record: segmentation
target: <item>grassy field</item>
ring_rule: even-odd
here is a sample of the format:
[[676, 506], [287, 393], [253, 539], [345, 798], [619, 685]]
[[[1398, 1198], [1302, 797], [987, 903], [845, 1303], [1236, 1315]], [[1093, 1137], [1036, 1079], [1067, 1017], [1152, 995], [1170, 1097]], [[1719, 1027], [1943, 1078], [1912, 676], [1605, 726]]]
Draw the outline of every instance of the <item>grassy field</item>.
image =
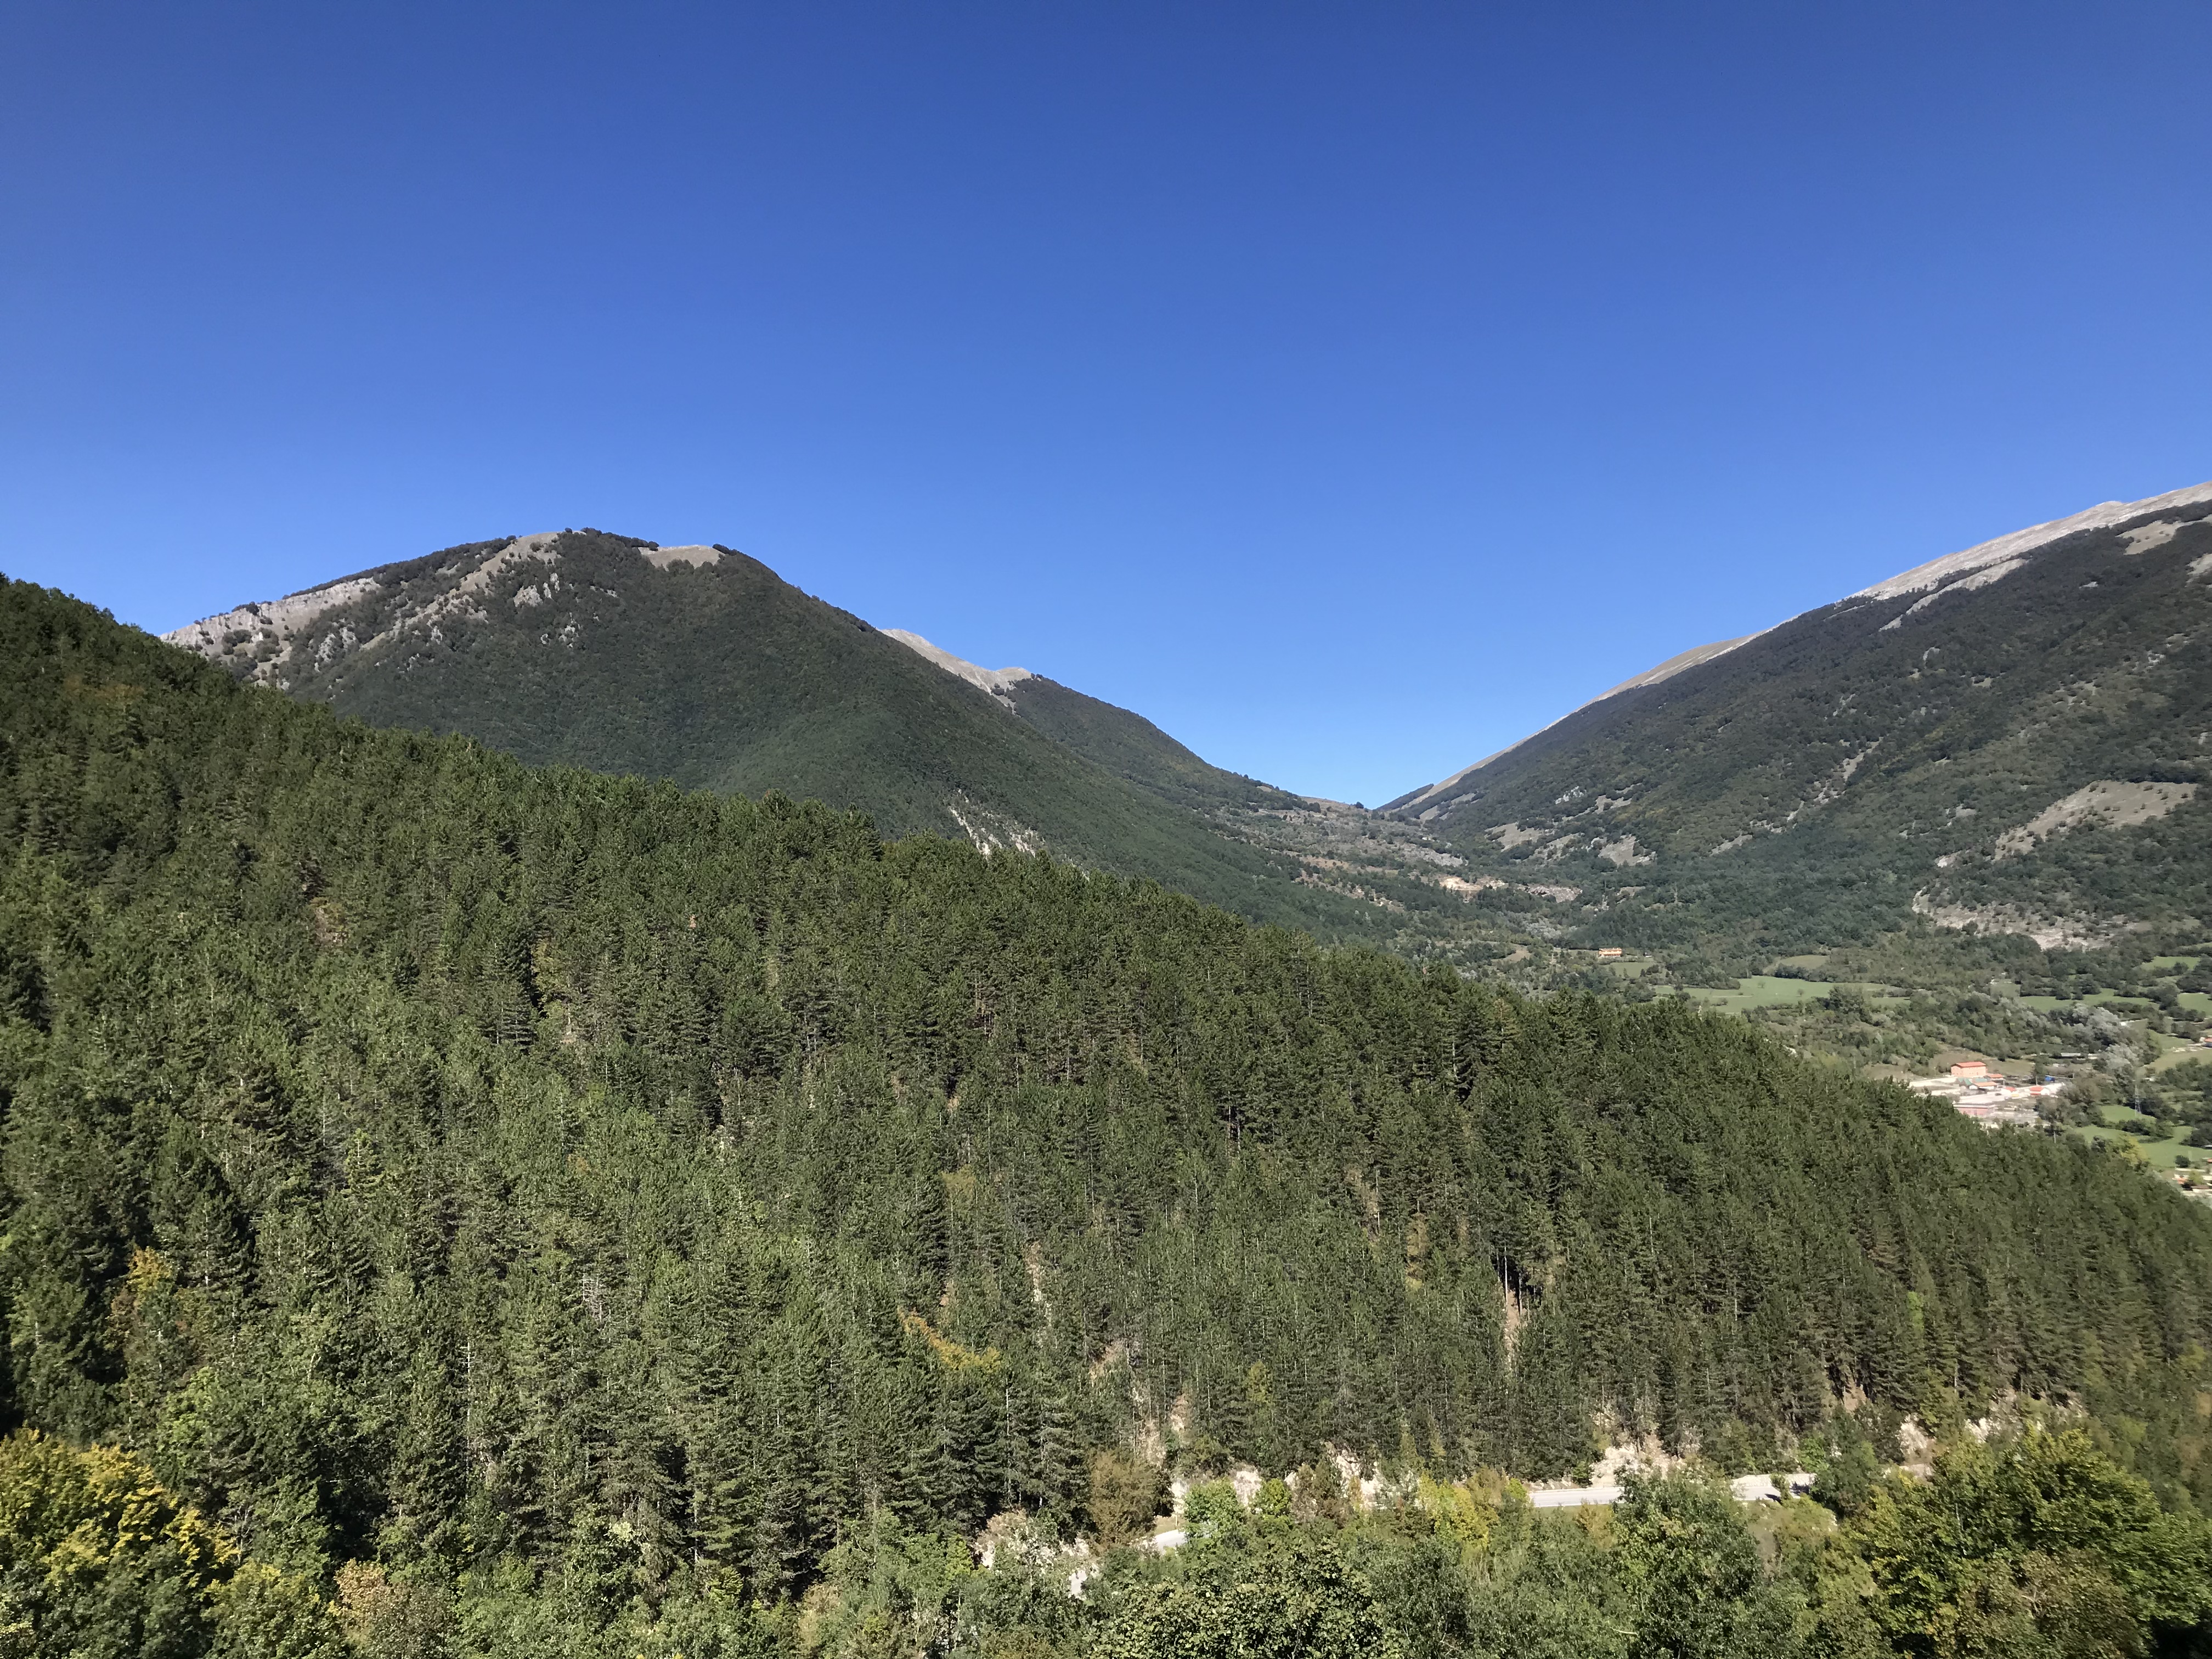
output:
[[[2027, 1006], [2048, 1012], [2081, 1002], [2107, 1006], [2118, 1003], [2141, 1003], [2144, 999], [2102, 987], [2083, 997], [2024, 996], [2018, 999]], [[2185, 973], [2195, 968], [2200, 958], [2188, 955], [2170, 955], [2154, 957], [2145, 965], [2148, 971], [2158, 976]], [[2179, 991], [2179, 1006], [2186, 1013], [2198, 1019], [2212, 1018], [2212, 994], [2196, 991]], [[2019, 986], [2008, 981], [1995, 981], [1991, 987], [2003, 995], [2018, 996]]]
[[2159, 1054], [2148, 1068], [2154, 1073], [2191, 1059], [2212, 1059], [2212, 1049], [2200, 1045], [2192, 1038], [2175, 1037], [2155, 1032], [2148, 1034], [2159, 1048]]
[[1632, 981], [1657, 969], [1660, 965], [1655, 957], [1624, 957], [1620, 958], [1598, 963], [1600, 968], [1621, 981]]
[[1840, 987], [1865, 997], [1870, 1003], [1905, 1000], [1894, 996], [1890, 987], [1866, 982], [1835, 982], [1764, 975], [1742, 977], [1734, 991], [1687, 987], [1682, 994], [1705, 1006], [1741, 1012], [1754, 1009], [1811, 1001], [1830, 996]]
[[2058, 997], [2039, 994], [2023, 995], [2017, 999], [2025, 1006], [2045, 1012], [2054, 1012], [2083, 1004], [2108, 1006], [2117, 1003], [2135, 1003], [2142, 1000], [2121, 993], [2101, 989], [2081, 997]]
[[2185, 1158], [2189, 1167], [2202, 1170], [2212, 1164], [2212, 1150], [2187, 1146], [2188, 1126], [2179, 1126], [2165, 1132], [2154, 1121], [2119, 1113], [2107, 1113], [2115, 1123], [2134, 1126], [2145, 1133], [2136, 1133], [2130, 1127], [2081, 1127], [2071, 1132], [2087, 1139], [2110, 1142], [2115, 1141], [2131, 1144], [2152, 1169], [2171, 1171]]
[[[2109, 990], [2100, 990], [2081, 998], [2060, 998], [2041, 995], [2023, 996], [2018, 999], [2023, 1006], [2049, 1013], [2082, 1003], [2103, 1006], [2122, 1003], [2134, 1005], [2122, 1011], [2133, 1016], [2129, 1022], [2131, 1027], [2149, 1039], [2159, 1052], [2150, 1068], [2155, 1073], [2189, 1059], [2212, 1056], [2212, 1052], [2189, 1037], [2178, 1037], [2144, 1029], [2139, 1000]], [[2197, 1018], [2212, 1018], [2212, 994], [2186, 991], [2179, 996], [2183, 1011]]]

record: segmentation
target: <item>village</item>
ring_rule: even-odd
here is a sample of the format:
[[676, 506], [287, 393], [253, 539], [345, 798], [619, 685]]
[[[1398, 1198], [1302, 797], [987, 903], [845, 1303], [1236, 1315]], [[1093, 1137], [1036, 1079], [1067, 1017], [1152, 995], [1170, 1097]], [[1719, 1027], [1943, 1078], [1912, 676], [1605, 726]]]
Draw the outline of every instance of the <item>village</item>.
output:
[[1917, 1094], [1951, 1100], [1961, 1115], [1984, 1124], [2034, 1127], [2043, 1120], [2033, 1102], [2041, 1097], [2059, 1095], [2065, 1086], [2063, 1080], [2053, 1076], [2017, 1083], [1981, 1060], [1965, 1060], [1953, 1064], [1945, 1076], [1917, 1079], [1906, 1085]]
[[[1952, 1064], [1944, 1076], [1914, 1079], [1905, 1085], [1918, 1096], [1950, 1100], [1960, 1114], [1988, 1127], [2046, 1127], [2048, 1121], [2035, 1103], [2063, 1094], [2068, 1081], [2055, 1075], [2018, 1081], [1979, 1060], [1966, 1060]], [[2195, 1200], [2212, 1203], [2212, 1181], [2184, 1154], [2177, 1159], [2176, 1167], [2158, 1172]]]

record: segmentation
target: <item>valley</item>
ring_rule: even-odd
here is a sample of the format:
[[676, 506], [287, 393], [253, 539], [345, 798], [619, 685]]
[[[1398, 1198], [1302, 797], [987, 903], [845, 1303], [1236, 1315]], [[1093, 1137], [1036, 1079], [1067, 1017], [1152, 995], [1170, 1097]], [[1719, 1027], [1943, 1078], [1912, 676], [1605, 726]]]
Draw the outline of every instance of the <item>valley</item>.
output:
[[[1263, 1629], [1270, 1652], [1516, 1654], [1555, 1624], [1658, 1631], [1638, 1562], [1735, 1574], [1711, 1611], [1808, 1656], [1919, 1652], [1912, 1559], [1947, 1551], [1946, 1517], [1984, 1510], [2003, 1583], [2047, 1571], [2012, 1516], [2051, 1485], [2103, 1492], [2079, 1581], [2137, 1644], [2179, 1640], [2212, 1615], [2212, 1469], [2200, 1428], [2212, 1331], [2212, 1235], [2197, 1153], [2212, 1133], [2198, 723], [2204, 491], [1989, 549], [1645, 676], [1491, 761], [1380, 811], [1303, 797], [1212, 767], [1146, 720], [1024, 670], [986, 670], [803, 595], [743, 555], [580, 532], [473, 543], [151, 639], [46, 589], [0, 586], [0, 1180], [8, 1397], [0, 1544], [46, 1563], [70, 1536], [103, 1565], [36, 1592], [46, 1627], [172, 1606], [201, 1651], [666, 1654], [1174, 1654]], [[205, 1558], [148, 1557], [105, 1495], [125, 1486]], [[2064, 1080], [2024, 1107], [1990, 1079]]]
[[795, 6], [118, 7], [45, 3], [8, 15], [0, 534], [0, 1659], [2212, 1659], [2212, 495], [2203, 270], [2205, 7]]
[[[1834, 956], [1861, 980], [1920, 988], [1881, 1010], [1882, 1035], [1801, 1018], [1802, 1042], [1847, 1062], [1912, 1066], [1975, 1039], [1970, 1000], [2048, 953], [2116, 985], [2160, 951], [2195, 944], [2212, 911], [2211, 810], [2195, 776], [2212, 710], [2203, 615], [2212, 600], [2212, 486], [2100, 507], [1939, 559], [1763, 633], [1686, 650], [1520, 743], [1376, 811], [1299, 795], [1214, 768], [1146, 720], [1024, 669], [986, 670], [896, 628], [882, 631], [792, 589], [743, 554], [568, 531], [471, 544], [199, 622], [169, 636], [244, 678], [384, 723], [465, 732], [520, 756], [752, 793], [771, 788], [866, 812], [886, 835], [926, 830], [1150, 878], [1254, 918], [1383, 948], [1533, 993], [1568, 986], [1692, 998], [1741, 1012], [1778, 1000], [1771, 993], [1711, 994], [1796, 957]], [[1636, 953], [1646, 967], [1626, 978], [1598, 951]], [[2015, 1024], [2054, 1012], [2014, 1002]]]

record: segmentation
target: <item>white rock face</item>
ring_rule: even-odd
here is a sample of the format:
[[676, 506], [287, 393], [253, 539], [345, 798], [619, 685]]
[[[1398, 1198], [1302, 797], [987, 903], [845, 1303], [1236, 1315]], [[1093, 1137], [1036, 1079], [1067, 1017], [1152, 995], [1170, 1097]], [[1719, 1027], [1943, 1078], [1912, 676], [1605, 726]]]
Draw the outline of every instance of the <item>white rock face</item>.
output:
[[[229, 639], [242, 632], [250, 637], [243, 643], [248, 649], [266, 639], [275, 641], [276, 653], [254, 668], [250, 678], [256, 683], [270, 683], [295, 638], [326, 612], [374, 591], [378, 584], [373, 576], [361, 575], [342, 579], [270, 601], [255, 602], [188, 624], [161, 636], [167, 642], [184, 647], [213, 660], [228, 654]], [[437, 614], [455, 610], [484, 591], [495, 574], [527, 557], [553, 562], [558, 554], [549, 547], [560, 532], [539, 532], [514, 539], [492, 555], [461, 581]]]
[[[2009, 569], [2020, 568], [2019, 556], [2079, 532], [2106, 527], [2160, 511], [2212, 501], [2212, 482], [2134, 502], [2108, 501], [2068, 518], [2033, 526], [1935, 560], [1862, 590], [1851, 598], [1881, 599], [1945, 587], [1972, 574], [2012, 561]], [[2145, 549], [2130, 545], [2131, 553]]]
[[[217, 661], [230, 654], [232, 641], [242, 635], [238, 648], [257, 657], [264, 641], [273, 641], [276, 649], [252, 668], [249, 678], [258, 684], [274, 684], [295, 639], [328, 611], [374, 591], [378, 584], [372, 574], [345, 578], [270, 601], [253, 603], [188, 624], [161, 637]], [[472, 613], [495, 580], [526, 560], [556, 565], [560, 532], [537, 532], [512, 539], [487, 556], [447, 592], [397, 619], [395, 625], [433, 629], [447, 617]], [[724, 556], [714, 546], [688, 545], [640, 550], [642, 559], [661, 570], [716, 564]], [[514, 605], [523, 610], [549, 600], [561, 586], [557, 574], [525, 586], [515, 596]], [[325, 641], [315, 666], [326, 665], [329, 641]], [[388, 636], [390, 629], [364, 643], [375, 646]], [[347, 650], [363, 644], [347, 635]]]
[[2137, 526], [2122, 532], [2122, 539], [2126, 544], [2124, 551], [2130, 556], [2140, 555], [2167, 543], [2178, 533], [2185, 521], [2167, 519]]
[[256, 683], [266, 682], [294, 638], [325, 613], [374, 590], [374, 579], [353, 576], [267, 602], [255, 602], [188, 624], [161, 636], [167, 642], [183, 647], [213, 660], [224, 657], [234, 637], [245, 634], [242, 647], [251, 650], [267, 639], [275, 641], [276, 653], [252, 670], [251, 677]]
[[696, 544], [642, 550], [642, 556], [647, 562], [665, 570], [678, 565], [707, 566], [718, 562], [723, 556], [714, 546]]
[[1617, 867], [1651, 864], [1655, 861], [1656, 854], [1638, 849], [1637, 839], [1633, 835], [1628, 835], [1611, 842], [1599, 845], [1596, 849], [1597, 856]]
[[2026, 854], [2041, 842], [2089, 824], [2130, 828], [2164, 816], [2195, 797], [2200, 786], [2192, 782], [2105, 781], [2092, 782], [2046, 807], [2033, 818], [2002, 836], [1996, 844], [1996, 856], [2001, 859]]
[[969, 841], [987, 859], [1001, 851], [1034, 854], [1044, 847], [1042, 836], [1012, 817], [981, 805], [957, 790], [946, 800], [946, 809]]
[[495, 579], [527, 560], [549, 564], [558, 562], [557, 532], [540, 532], [514, 539], [489, 555], [447, 592], [404, 619], [409, 625], [434, 627], [447, 617], [476, 615], [481, 617], [480, 601]]
[[989, 694], [1001, 707], [1012, 712], [1013, 705], [1009, 692], [1012, 687], [1035, 676], [1028, 670], [1017, 666], [994, 670], [985, 669], [942, 649], [915, 632], [896, 629], [882, 629], [888, 637], [896, 640], [945, 672], [966, 680]]

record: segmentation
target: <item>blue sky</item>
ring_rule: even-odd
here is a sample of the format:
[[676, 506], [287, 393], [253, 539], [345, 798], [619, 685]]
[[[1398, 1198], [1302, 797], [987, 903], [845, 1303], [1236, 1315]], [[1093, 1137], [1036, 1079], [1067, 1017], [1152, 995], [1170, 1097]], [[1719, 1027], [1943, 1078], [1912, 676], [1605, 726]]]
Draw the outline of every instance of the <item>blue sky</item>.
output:
[[67, 588], [151, 629], [464, 540], [575, 525], [743, 547], [811, 592], [994, 666], [1016, 662], [1144, 712], [1216, 762], [1301, 790], [1375, 802], [1450, 771], [1678, 649], [1759, 627], [1940, 553], [2046, 518], [2212, 478], [2212, 216], [2206, 210], [2212, 14], [2200, 4], [1752, 6], [951, 4], [768, 6], [13, 5], [0, 21], [0, 569]]

